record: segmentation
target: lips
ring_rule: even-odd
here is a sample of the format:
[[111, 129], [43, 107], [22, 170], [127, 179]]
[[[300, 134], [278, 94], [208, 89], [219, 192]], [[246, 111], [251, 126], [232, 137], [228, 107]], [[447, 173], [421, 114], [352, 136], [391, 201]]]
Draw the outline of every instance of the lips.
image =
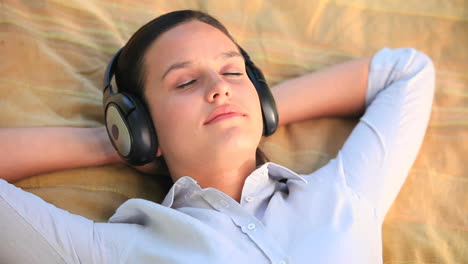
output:
[[209, 116], [204, 123], [204, 125], [206, 125], [212, 122], [221, 118], [225, 115], [227, 117], [232, 117], [238, 115], [242, 116], [246, 116], [246, 114], [242, 113], [236, 106], [232, 105], [224, 105], [215, 109]]

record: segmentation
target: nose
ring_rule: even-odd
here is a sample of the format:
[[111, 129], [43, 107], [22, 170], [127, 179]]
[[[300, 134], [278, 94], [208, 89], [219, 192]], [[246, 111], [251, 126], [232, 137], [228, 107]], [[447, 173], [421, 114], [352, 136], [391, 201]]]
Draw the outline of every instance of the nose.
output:
[[213, 76], [211, 82], [211, 83], [208, 87], [206, 95], [206, 98], [208, 102], [220, 101], [228, 99], [232, 96], [232, 93], [230, 85], [224, 80], [218, 76]]

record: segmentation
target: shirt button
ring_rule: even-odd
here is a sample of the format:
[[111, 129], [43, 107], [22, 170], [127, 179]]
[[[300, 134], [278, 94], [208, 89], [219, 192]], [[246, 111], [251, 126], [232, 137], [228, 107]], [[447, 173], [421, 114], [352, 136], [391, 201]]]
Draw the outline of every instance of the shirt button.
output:
[[254, 199], [255, 198], [248, 196], [250, 197], [246, 197], [245, 200], [248, 202], [252, 202]]
[[279, 264], [286, 264], [286, 261], [282, 260], [277, 263]]
[[249, 223], [251, 224], [248, 224], [247, 228], [250, 230], [254, 230], [256, 227], [257, 226], [253, 223]]

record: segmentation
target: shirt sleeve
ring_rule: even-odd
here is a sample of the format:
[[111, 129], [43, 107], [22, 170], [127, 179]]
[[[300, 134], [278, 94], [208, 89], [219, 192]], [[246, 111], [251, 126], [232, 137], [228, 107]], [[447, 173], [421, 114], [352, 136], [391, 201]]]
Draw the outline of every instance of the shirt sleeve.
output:
[[365, 112], [338, 154], [337, 160], [341, 165], [343, 175], [347, 185], [359, 195], [368, 200], [375, 208], [377, 216], [382, 221], [402, 186], [415, 160], [421, 146], [429, 120], [434, 92], [434, 69], [431, 59], [424, 54], [412, 48], [390, 49], [384, 48], [375, 54], [371, 61], [365, 102], [366, 108]]
[[132, 240], [132, 225], [100, 223], [96, 223], [86, 218], [73, 214], [49, 204], [38, 197], [0, 179], [0, 263], [121, 263], [125, 261], [126, 249]]

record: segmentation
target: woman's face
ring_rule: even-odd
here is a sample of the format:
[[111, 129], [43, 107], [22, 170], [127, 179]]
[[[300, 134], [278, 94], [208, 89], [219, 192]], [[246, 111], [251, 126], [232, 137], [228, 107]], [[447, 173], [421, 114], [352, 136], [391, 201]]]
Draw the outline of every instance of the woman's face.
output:
[[[145, 55], [145, 94], [150, 106], [150, 110], [157, 133], [159, 143], [158, 156], [163, 154], [170, 169], [175, 165], [183, 173], [187, 173], [196, 168], [216, 169], [225, 168], [255, 157], [255, 152], [261, 137], [263, 127], [260, 104], [257, 92], [245, 72], [245, 63], [235, 44], [223, 33], [213, 26], [197, 21], [190, 21], [177, 26], [162, 34], [150, 47]], [[234, 114], [220, 116], [207, 124], [214, 111], [223, 109], [228, 112], [234, 112]]]

